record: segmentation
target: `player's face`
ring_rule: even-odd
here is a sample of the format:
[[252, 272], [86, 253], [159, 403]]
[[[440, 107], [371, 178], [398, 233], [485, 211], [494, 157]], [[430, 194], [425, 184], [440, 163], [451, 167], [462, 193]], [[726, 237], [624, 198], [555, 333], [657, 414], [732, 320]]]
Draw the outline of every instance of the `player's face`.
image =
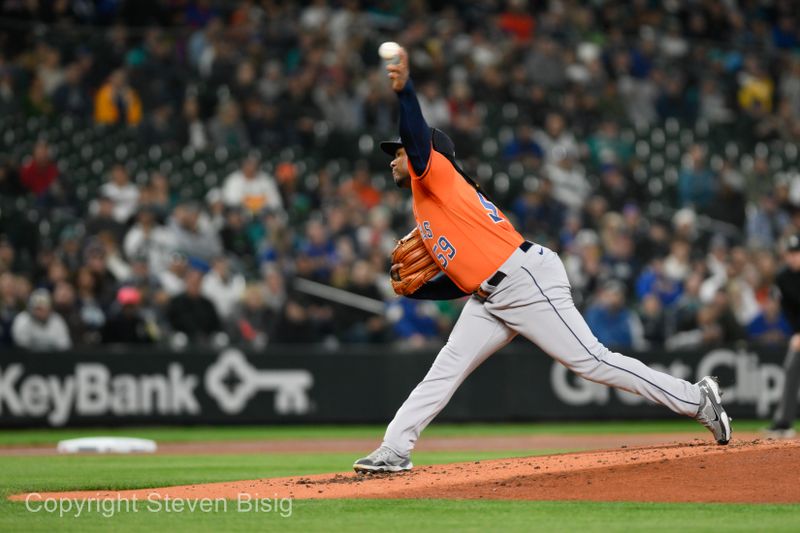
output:
[[394, 181], [397, 186], [401, 188], [410, 188], [410, 178], [408, 170], [407, 158], [406, 153], [404, 148], [398, 148], [395, 153], [395, 157], [390, 164]]

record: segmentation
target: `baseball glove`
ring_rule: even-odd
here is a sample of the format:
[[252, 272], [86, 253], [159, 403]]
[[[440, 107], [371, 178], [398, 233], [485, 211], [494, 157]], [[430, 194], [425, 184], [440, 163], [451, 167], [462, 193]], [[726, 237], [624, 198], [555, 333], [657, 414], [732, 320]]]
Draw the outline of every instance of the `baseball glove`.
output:
[[440, 271], [440, 267], [431, 256], [424, 244], [418, 228], [416, 228], [398, 242], [391, 254], [392, 264], [390, 274], [392, 285], [396, 294], [406, 296], [412, 294], [433, 277]]

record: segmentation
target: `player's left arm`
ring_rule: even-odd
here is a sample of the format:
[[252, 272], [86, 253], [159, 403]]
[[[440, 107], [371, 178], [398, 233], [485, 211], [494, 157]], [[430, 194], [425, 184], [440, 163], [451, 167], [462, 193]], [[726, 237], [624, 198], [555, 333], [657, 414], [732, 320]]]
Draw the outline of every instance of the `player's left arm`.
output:
[[460, 298], [469, 294], [460, 289], [443, 271], [424, 284], [412, 294], [406, 295], [408, 298], [424, 300], [448, 300]]

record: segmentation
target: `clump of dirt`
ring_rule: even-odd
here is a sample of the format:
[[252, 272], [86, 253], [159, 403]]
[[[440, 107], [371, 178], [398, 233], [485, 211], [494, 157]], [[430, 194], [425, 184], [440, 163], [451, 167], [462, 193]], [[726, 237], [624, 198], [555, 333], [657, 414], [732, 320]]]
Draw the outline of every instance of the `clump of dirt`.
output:
[[[333, 498], [423, 498], [688, 502], [800, 503], [800, 486], [796, 478], [796, 465], [800, 463], [800, 441], [754, 440], [736, 440], [727, 446], [719, 446], [699, 441], [659, 446], [631, 447], [624, 445], [615, 449], [544, 456], [426, 466], [399, 474], [367, 475], [343, 473], [205, 484], [122, 491], [92, 491], [43, 493], [42, 497], [81, 499], [86, 498], [224, 498], [235, 499], [244, 493], [253, 498], [291, 497], [300, 499]], [[11, 496], [11, 500], [24, 500], [25, 494]]]

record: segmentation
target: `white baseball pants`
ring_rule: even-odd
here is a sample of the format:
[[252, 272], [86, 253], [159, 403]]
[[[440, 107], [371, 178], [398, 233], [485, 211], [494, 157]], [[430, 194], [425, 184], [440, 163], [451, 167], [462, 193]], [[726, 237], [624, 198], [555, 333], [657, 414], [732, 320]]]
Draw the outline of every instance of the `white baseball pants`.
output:
[[610, 351], [597, 340], [574, 305], [566, 272], [558, 254], [535, 243], [527, 252], [518, 249], [500, 268], [507, 275], [495, 288], [485, 282], [481, 287], [491, 294], [484, 304], [473, 295], [466, 304], [445, 345], [440, 351], [427, 374], [399, 409], [386, 431], [383, 444], [401, 455], [410, 453], [422, 431], [445, 406], [465, 378], [490, 356], [520, 334], [577, 374], [589, 380], [641, 395], [680, 414], [694, 417], [699, 409], [700, 391], [696, 385], [650, 368], [638, 360]]

